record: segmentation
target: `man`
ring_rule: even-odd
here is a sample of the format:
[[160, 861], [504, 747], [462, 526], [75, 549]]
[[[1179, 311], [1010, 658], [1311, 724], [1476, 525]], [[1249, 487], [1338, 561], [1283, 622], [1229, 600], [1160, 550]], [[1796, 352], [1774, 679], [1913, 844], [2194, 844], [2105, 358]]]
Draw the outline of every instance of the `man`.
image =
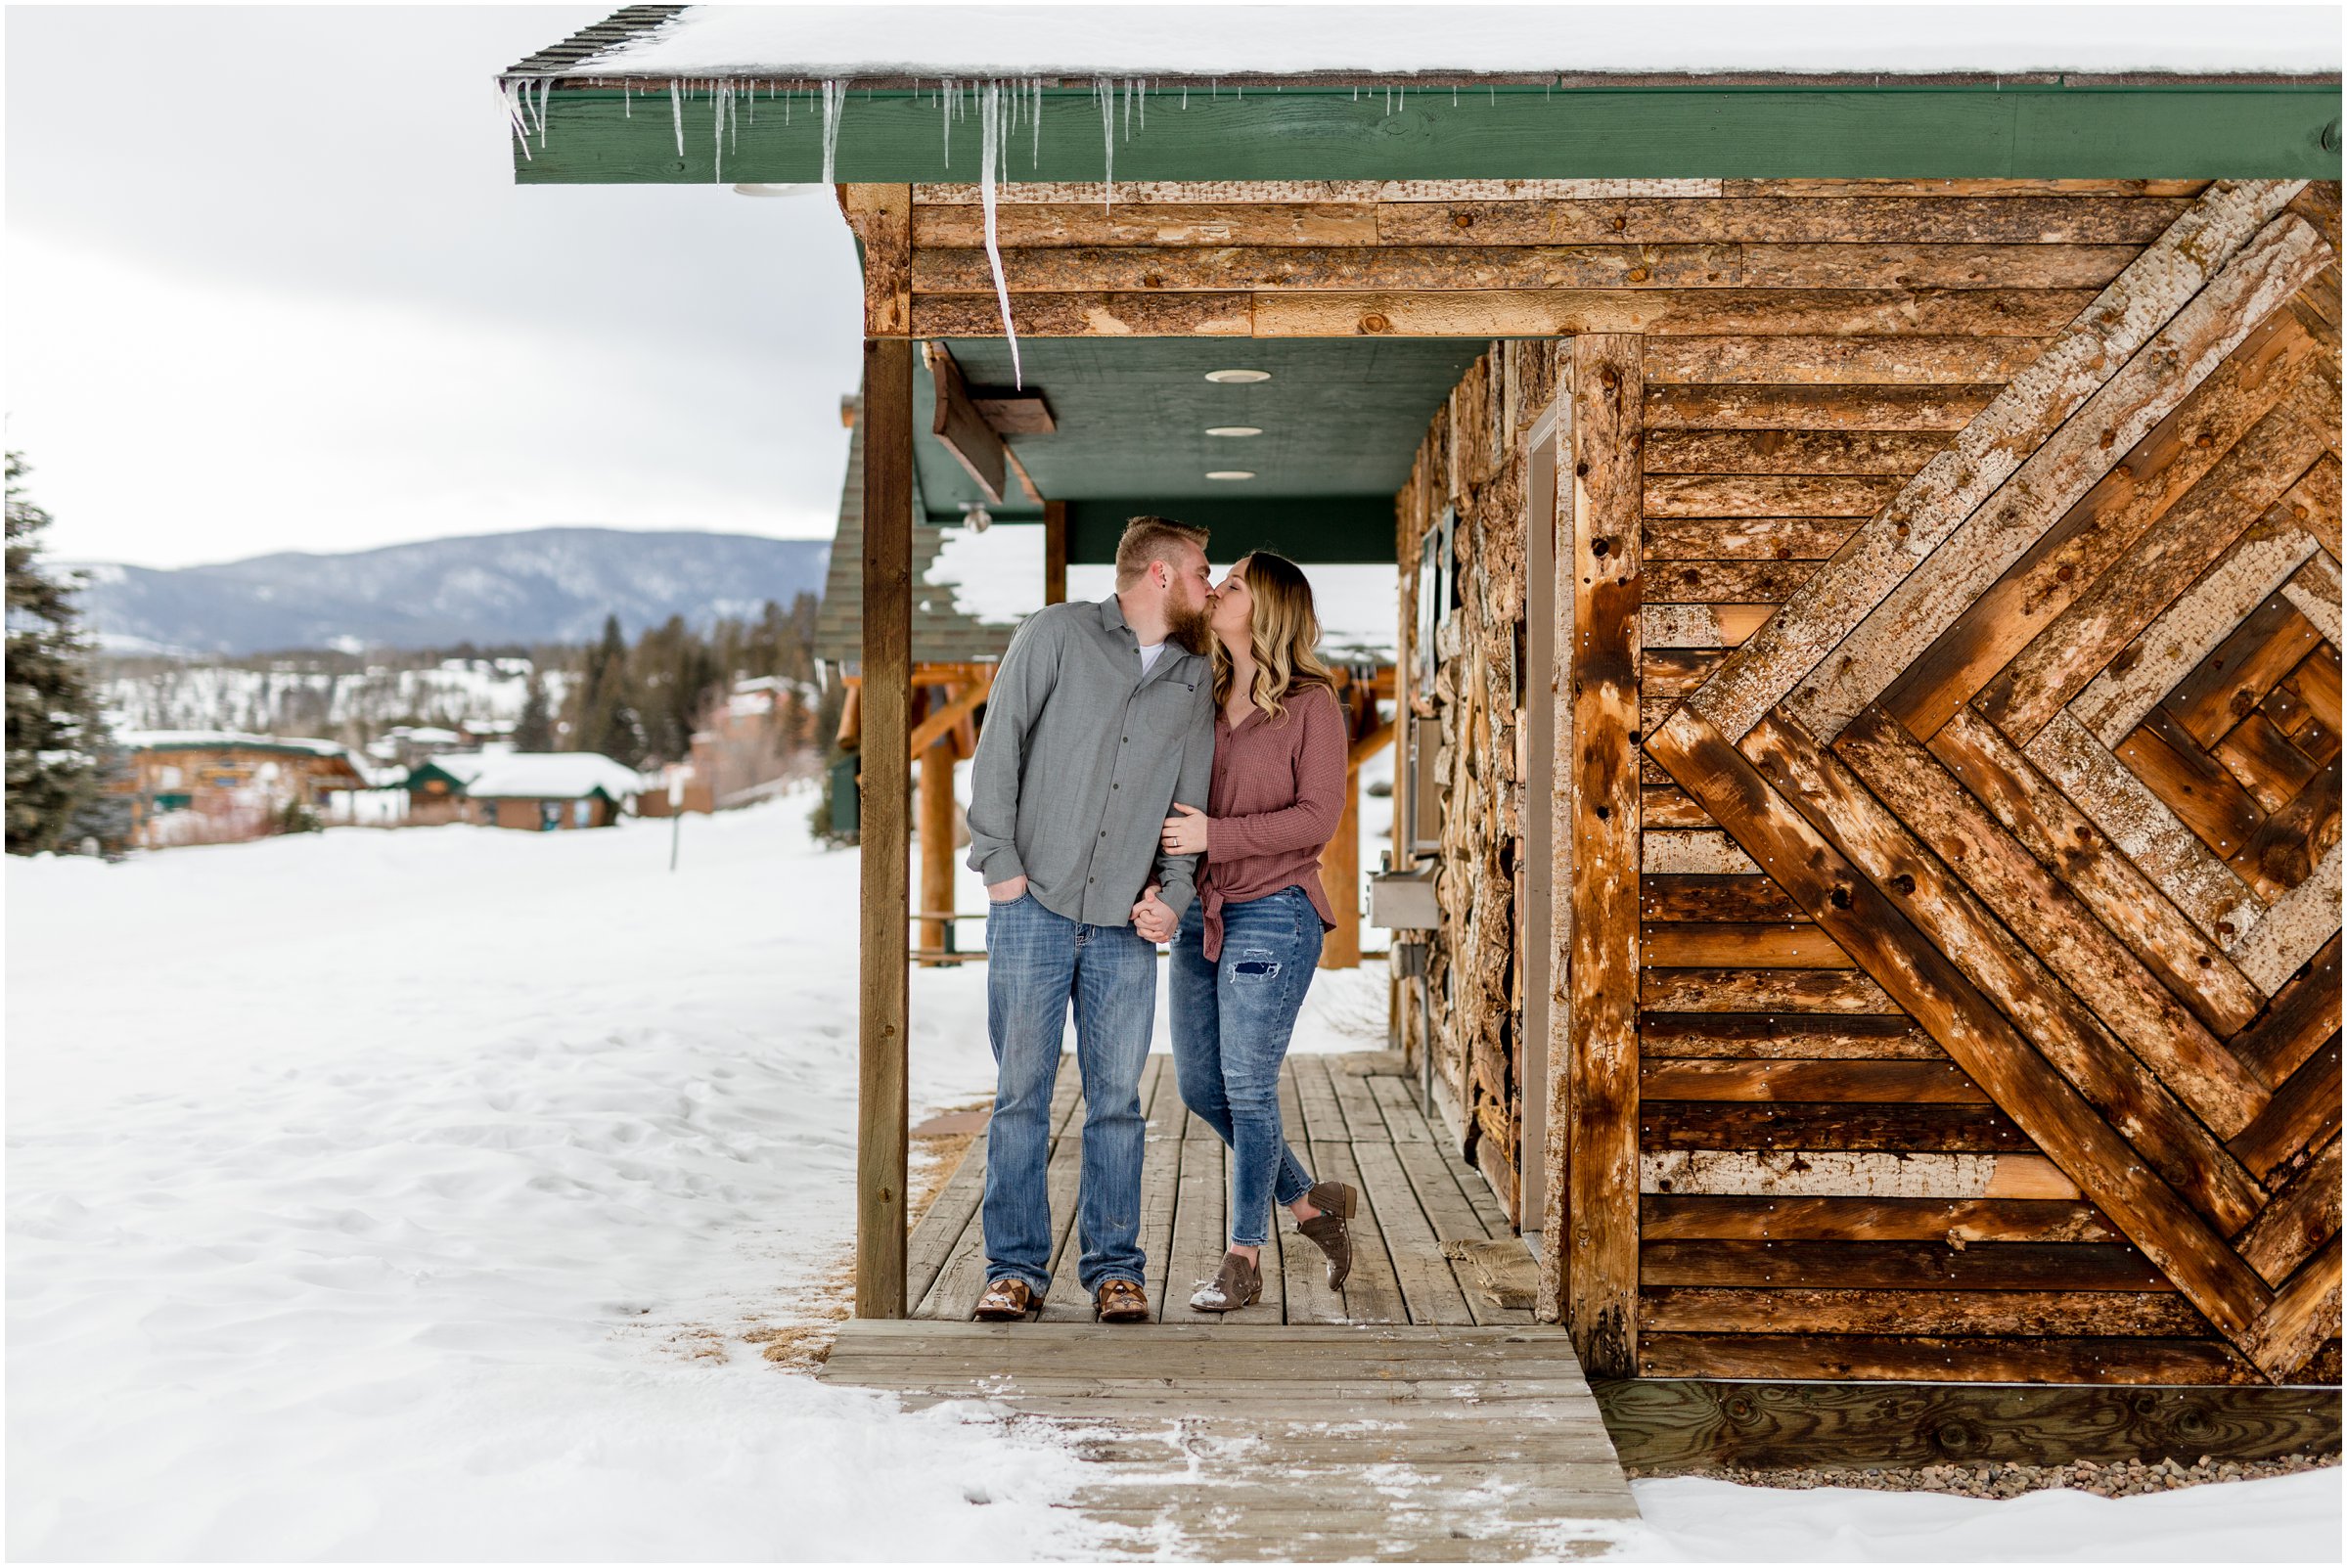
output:
[[1174, 801], [1203, 807], [1210, 782], [1213, 734], [1205, 530], [1145, 515], [1129, 522], [1116, 549], [1116, 592], [1105, 601], [1047, 605], [1018, 629], [999, 667], [972, 765], [969, 863], [988, 882], [988, 1023], [999, 1082], [989, 1133], [983, 1218], [989, 1280], [973, 1316], [998, 1322], [1022, 1318], [1048, 1289], [1052, 1234], [1047, 1181], [1050, 1107], [1071, 1002], [1086, 1107], [1078, 1211], [1079, 1277], [1103, 1322], [1146, 1322], [1145, 1262], [1138, 1235], [1145, 1136], [1137, 1089], [1153, 1031], [1156, 945], [1135, 929], [1131, 917], [1147, 883], [1176, 918], [1194, 897], [1195, 856], [1161, 854], [1158, 831]]

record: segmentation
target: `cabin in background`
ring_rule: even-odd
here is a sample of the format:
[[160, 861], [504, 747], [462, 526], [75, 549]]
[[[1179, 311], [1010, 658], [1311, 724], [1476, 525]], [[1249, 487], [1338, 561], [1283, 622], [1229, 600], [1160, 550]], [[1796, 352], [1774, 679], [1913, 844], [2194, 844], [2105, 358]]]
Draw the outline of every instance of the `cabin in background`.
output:
[[647, 788], [643, 777], [597, 753], [474, 752], [439, 754], [417, 766], [406, 778], [412, 824], [459, 822], [532, 831], [613, 826]]
[[132, 762], [128, 775], [109, 788], [130, 798], [133, 842], [145, 846], [244, 841], [282, 829], [291, 819], [319, 811], [332, 793], [371, 787], [364, 767], [348, 748], [333, 741], [206, 731], [129, 731], [115, 737]]

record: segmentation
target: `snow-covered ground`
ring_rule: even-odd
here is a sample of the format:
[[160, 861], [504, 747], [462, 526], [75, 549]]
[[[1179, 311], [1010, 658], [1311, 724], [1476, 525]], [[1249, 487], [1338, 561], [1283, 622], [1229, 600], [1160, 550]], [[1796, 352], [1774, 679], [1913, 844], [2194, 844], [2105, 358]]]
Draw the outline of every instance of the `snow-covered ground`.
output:
[[[1067, 1452], [970, 1411], [910, 1413], [763, 1360], [750, 1332], [819, 1319], [852, 1229], [856, 855], [810, 844], [805, 796], [684, 825], [681, 870], [668, 874], [668, 824], [545, 835], [477, 829], [356, 829], [135, 857], [124, 865], [12, 859], [8, 865], [8, 1552], [17, 1558], [1027, 1558], [1091, 1556], [1105, 1542], [1056, 1501], [1075, 1483]], [[1705, 1481], [1641, 1483], [1652, 1525], [1626, 1543], [1638, 1556], [2338, 1556], [2338, 1472], [2117, 1503], [2066, 1495], [2003, 1503], [1865, 1494], [1754, 1494]], [[913, 1097], [917, 1109], [972, 1101], [990, 1086], [979, 968], [913, 975]], [[1374, 967], [1317, 985], [1303, 1049], [1372, 1046], [1382, 978]]]

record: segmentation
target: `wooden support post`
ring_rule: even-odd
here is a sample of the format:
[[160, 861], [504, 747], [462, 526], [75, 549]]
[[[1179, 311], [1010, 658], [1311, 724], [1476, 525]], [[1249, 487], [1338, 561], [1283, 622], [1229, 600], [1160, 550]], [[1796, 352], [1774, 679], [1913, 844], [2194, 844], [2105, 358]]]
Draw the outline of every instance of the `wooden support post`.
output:
[[[952, 737], [948, 734], [927, 746], [919, 756], [919, 809], [918, 831], [921, 849], [921, 875], [918, 910], [939, 915], [953, 910], [954, 769]], [[941, 919], [924, 919], [920, 925], [919, 947], [931, 954], [946, 948], [951, 922]]]
[[909, 911], [907, 907], [912, 514], [912, 343], [906, 338], [866, 340], [861, 717], [862, 742], [860, 1008], [855, 1312], [863, 1318], [900, 1318], [906, 1315], [907, 1045]]
[[1067, 539], [1066, 504], [1062, 501], [1046, 501], [1044, 507], [1045, 540], [1044, 604], [1062, 604], [1066, 598]]
[[1575, 339], [1571, 411], [1573, 523], [1569, 558], [1573, 603], [1568, 687], [1571, 698], [1569, 770], [1558, 782], [1570, 794], [1572, 891], [1566, 946], [1569, 992], [1564, 1318], [1591, 1375], [1632, 1376], [1637, 1368], [1639, 1108], [1638, 1045], [1640, 846], [1639, 744], [1643, 369], [1639, 336], [1607, 335]]
[[1333, 840], [1323, 854], [1322, 878], [1335, 924], [1325, 940], [1319, 966], [1328, 969], [1360, 967], [1361, 942], [1359, 853], [1359, 765], [1348, 761], [1340, 818]]

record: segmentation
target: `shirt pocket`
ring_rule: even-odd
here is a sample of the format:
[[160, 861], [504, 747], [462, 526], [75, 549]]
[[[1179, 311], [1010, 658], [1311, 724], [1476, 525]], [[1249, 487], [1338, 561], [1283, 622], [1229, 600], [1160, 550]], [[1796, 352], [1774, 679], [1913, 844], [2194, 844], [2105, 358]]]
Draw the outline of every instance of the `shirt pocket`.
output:
[[1158, 742], [1177, 742], [1184, 739], [1197, 716], [1200, 699], [1196, 684], [1169, 677], [1137, 692], [1130, 710], [1131, 726], [1137, 740], [1144, 739]]

